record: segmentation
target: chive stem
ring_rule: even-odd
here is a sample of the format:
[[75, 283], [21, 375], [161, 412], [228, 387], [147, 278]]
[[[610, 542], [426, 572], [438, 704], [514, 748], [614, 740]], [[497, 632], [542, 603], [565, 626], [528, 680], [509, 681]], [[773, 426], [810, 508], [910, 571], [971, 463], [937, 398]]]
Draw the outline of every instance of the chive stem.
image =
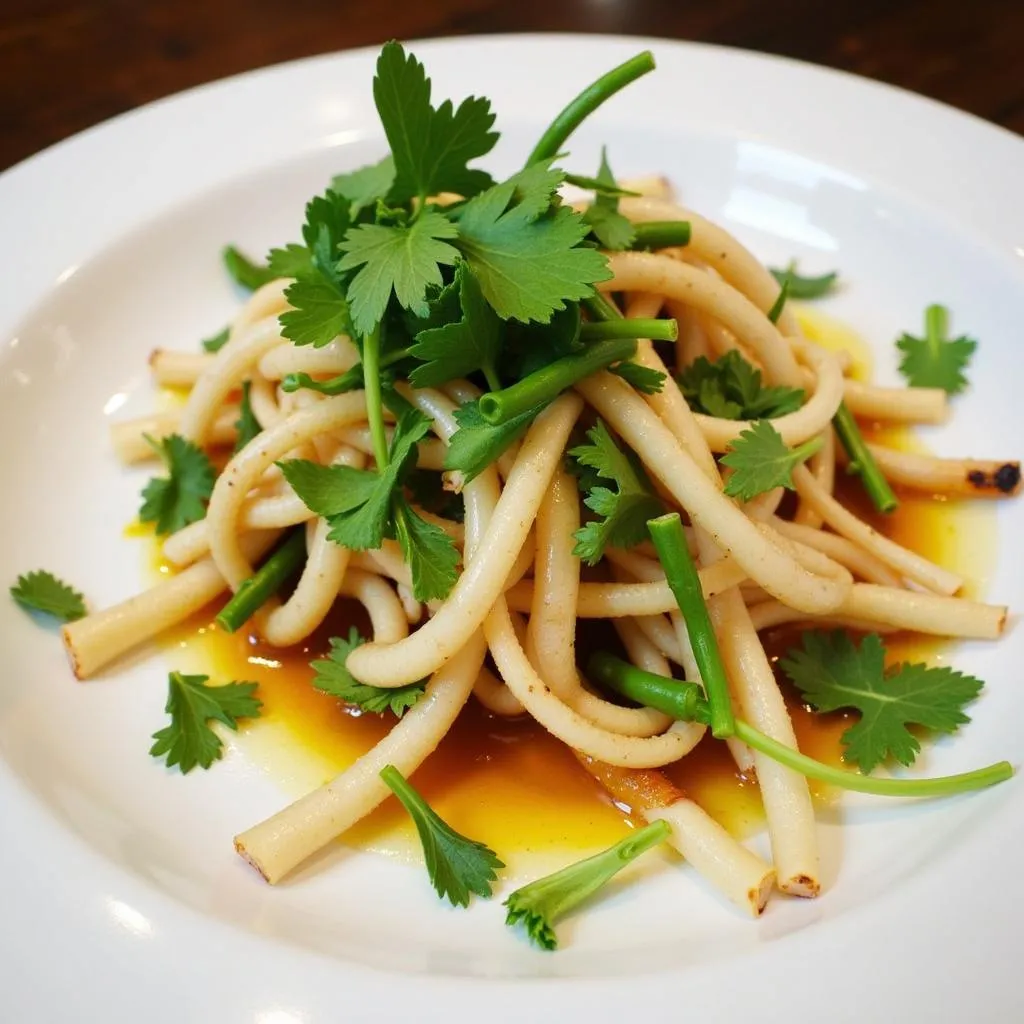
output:
[[948, 327], [948, 313], [946, 308], [939, 304], [931, 304], [926, 309], [925, 314], [926, 336], [930, 345], [935, 346], [946, 339]]
[[893, 512], [899, 505], [899, 501], [868, 448], [860, 429], [845, 402], [841, 402], [832, 422], [838, 437], [849, 457], [849, 471], [857, 474], [867, 494], [875, 508], [879, 511], [886, 514]]
[[687, 221], [651, 221], [634, 224], [634, 240], [630, 246], [631, 250], [654, 250], [688, 245], [691, 238], [691, 224]]
[[696, 568], [688, 549], [679, 513], [670, 513], [648, 521], [648, 528], [670, 587], [685, 621], [694, 655], [704, 686], [710, 710], [710, 724], [713, 735], [718, 739], [733, 735], [735, 725], [726, 675]]
[[217, 624], [228, 633], [234, 633], [244, 625], [258, 609], [264, 605], [299, 567], [306, 553], [304, 529], [298, 528], [270, 555], [252, 577], [242, 582], [236, 592], [216, 617]]
[[533, 372], [509, 387], [482, 395], [478, 406], [482, 418], [492, 425], [499, 425], [542, 403], [549, 402], [577, 382], [608, 366], [632, 357], [636, 351], [636, 340], [632, 338], [615, 338], [596, 342], [579, 352], [561, 358]]
[[675, 319], [639, 318], [622, 319], [585, 323], [581, 325], [580, 339], [585, 342], [593, 342], [611, 339], [638, 339], [643, 338], [660, 341], [676, 341], [678, 337], [678, 325]]
[[609, 298], [602, 293], [596, 291], [593, 295], [583, 299], [580, 304], [587, 312], [592, 321], [599, 322], [623, 319], [623, 315]]
[[382, 473], [389, 464], [388, 449], [384, 423], [380, 371], [380, 360], [381, 327], [379, 323], [364, 339], [362, 356], [365, 398], [373, 451], [378, 473]]
[[643, 75], [654, 69], [655, 63], [651, 51], [643, 51], [599, 78], [580, 93], [559, 113], [543, 134], [526, 161], [527, 166], [542, 160], [555, 158], [563, 144], [581, 123], [588, 116], [614, 94]]
[[[738, 719], [735, 723], [735, 736], [752, 748], [806, 777], [839, 788], [881, 796], [915, 798], [947, 796], [989, 787], [1010, 779], [1014, 770], [1008, 762], [1002, 761], [974, 771], [931, 779], [879, 778], [826, 765], [785, 745]], [[647, 672], [605, 652], [595, 652], [587, 663], [588, 675], [593, 680], [639, 704], [657, 709], [678, 720], [709, 722], [709, 702], [702, 697], [696, 684], [684, 682]]]

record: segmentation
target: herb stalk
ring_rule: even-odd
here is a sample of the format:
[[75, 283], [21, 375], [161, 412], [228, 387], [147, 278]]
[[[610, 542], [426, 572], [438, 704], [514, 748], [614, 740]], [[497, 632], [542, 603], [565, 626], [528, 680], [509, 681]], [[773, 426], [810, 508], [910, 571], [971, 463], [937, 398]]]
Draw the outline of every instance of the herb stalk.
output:
[[899, 501], [868, 448], [860, 429], [845, 402], [841, 402], [832, 422], [838, 438], [849, 456], [849, 472], [856, 473], [876, 510], [886, 514], [893, 512], [899, 506]]
[[634, 239], [629, 248], [633, 250], [654, 250], [688, 245], [691, 238], [691, 224], [687, 221], [651, 221], [634, 224]]
[[244, 625], [258, 609], [264, 605], [299, 567], [306, 554], [304, 529], [298, 528], [271, 554], [253, 576], [243, 582], [233, 596], [216, 617], [217, 624], [228, 633], [234, 633]]
[[678, 339], [678, 325], [675, 319], [641, 318], [619, 319], [585, 323], [581, 325], [579, 338], [585, 342], [593, 342], [611, 339], [635, 339], [645, 338], [651, 340], [673, 342]]

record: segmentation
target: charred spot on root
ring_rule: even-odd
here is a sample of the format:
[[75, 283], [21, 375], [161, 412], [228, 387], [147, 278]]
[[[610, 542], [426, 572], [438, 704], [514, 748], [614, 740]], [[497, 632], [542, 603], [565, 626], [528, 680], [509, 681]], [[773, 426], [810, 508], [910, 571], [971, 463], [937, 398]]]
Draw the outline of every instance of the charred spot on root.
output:
[[967, 480], [971, 487], [979, 491], [990, 490], [996, 490], [1004, 494], [1013, 494], [1019, 489], [1021, 482], [1021, 471], [1019, 462], [1009, 462], [1001, 465], [993, 472], [988, 472], [978, 469], [970, 471], [967, 475]]

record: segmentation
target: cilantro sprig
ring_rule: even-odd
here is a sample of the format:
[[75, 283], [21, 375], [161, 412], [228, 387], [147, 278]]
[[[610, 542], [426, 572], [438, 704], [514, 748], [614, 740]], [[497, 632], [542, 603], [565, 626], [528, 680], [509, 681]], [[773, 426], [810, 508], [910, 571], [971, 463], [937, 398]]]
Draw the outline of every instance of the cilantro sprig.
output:
[[792, 479], [793, 470], [821, 448], [822, 440], [820, 434], [793, 448], [787, 447], [781, 436], [769, 420], [758, 420], [745, 430], [731, 444], [728, 451], [721, 459], [722, 464], [733, 470], [725, 485], [725, 494], [745, 502], [778, 486], [791, 490], [795, 489]]
[[[664, 509], [640, 466], [618, 447], [602, 420], [598, 421], [586, 434], [589, 443], [572, 448], [568, 454], [581, 469], [580, 478], [581, 487], [586, 493], [584, 503], [597, 517], [574, 532], [575, 543], [573, 554], [592, 566], [601, 560], [608, 545], [623, 548], [635, 546], [647, 537], [647, 520], [660, 514]], [[602, 484], [601, 479], [614, 483], [614, 489]]]
[[721, 418], [739, 420], [771, 419], [794, 412], [802, 405], [805, 395], [804, 390], [782, 386], [763, 386], [761, 373], [736, 350], [732, 349], [716, 361], [711, 361], [702, 355], [682, 371], [678, 378], [678, 384], [693, 411]]
[[920, 740], [906, 727], [911, 724], [950, 734], [970, 720], [962, 709], [979, 696], [983, 682], [949, 667], [904, 663], [886, 670], [885, 648], [878, 634], [867, 634], [858, 646], [848, 634], [839, 630], [830, 632], [808, 631], [801, 636], [802, 646], [789, 650], [779, 664], [809, 704], [822, 713], [848, 708], [861, 712], [861, 719], [843, 733], [844, 758], [868, 773], [891, 757], [905, 766], [913, 765], [920, 750]]
[[183, 775], [197, 766], [207, 769], [224, 754], [222, 741], [208, 723], [216, 721], [236, 731], [239, 719], [258, 717], [263, 703], [254, 695], [258, 685], [254, 682], [232, 682], [218, 686], [207, 686], [208, 675], [187, 675], [174, 671], [169, 674], [168, 693], [165, 710], [172, 717], [169, 725], [153, 734], [154, 742], [149, 752], [152, 756], [165, 759], [168, 767], [178, 766]]
[[457, 832], [434, 811], [422, 796], [394, 765], [388, 765], [378, 774], [399, 800], [415, 823], [421, 842], [430, 881], [440, 898], [447, 899], [454, 906], [468, 907], [471, 893], [483, 898], [490, 898], [497, 870], [505, 866], [490, 848]]
[[780, 285], [787, 283], [787, 292], [789, 297], [799, 300], [811, 300], [823, 297], [835, 289], [838, 278], [838, 272], [834, 271], [818, 276], [802, 276], [796, 272], [797, 263], [794, 259], [785, 269], [769, 268], [771, 273]]
[[313, 686], [322, 692], [369, 713], [381, 714], [389, 710], [399, 718], [418, 701], [424, 692], [426, 684], [422, 681], [393, 688], [383, 688], [358, 682], [347, 669], [345, 664], [348, 656], [353, 650], [365, 643], [356, 628], [352, 626], [347, 638], [330, 637], [330, 650], [326, 658], [315, 660], [310, 665], [314, 671]]
[[969, 383], [964, 373], [977, 346], [977, 341], [965, 335], [952, 339], [948, 338], [948, 310], [940, 305], [934, 304], [927, 307], [925, 313], [925, 335], [919, 338], [905, 332], [895, 343], [903, 355], [899, 368], [910, 386], [941, 388], [951, 395], [959, 394]]
[[558, 943], [554, 923], [599, 890], [625, 867], [669, 837], [671, 829], [667, 822], [659, 820], [646, 825], [602, 852], [577, 862], [519, 888], [504, 901], [507, 911], [506, 924], [512, 927], [522, 922], [530, 940], [540, 948], [549, 951], [557, 949]]
[[19, 575], [15, 584], [10, 587], [10, 595], [15, 602], [28, 611], [41, 613], [61, 622], [70, 622], [84, 617], [87, 613], [83, 596], [71, 586], [46, 570], [38, 570]]
[[208, 457], [197, 445], [177, 434], [171, 434], [158, 441], [146, 437], [150, 444], [163, 461], [168, 471], [168, 476], [152, 478], [143, 489], [139, 519], [143, 522], [153, 522], [158, 535], [173, 533], [206, 515], [206, 503], [212, 493], [215, 477], [214, 469]]

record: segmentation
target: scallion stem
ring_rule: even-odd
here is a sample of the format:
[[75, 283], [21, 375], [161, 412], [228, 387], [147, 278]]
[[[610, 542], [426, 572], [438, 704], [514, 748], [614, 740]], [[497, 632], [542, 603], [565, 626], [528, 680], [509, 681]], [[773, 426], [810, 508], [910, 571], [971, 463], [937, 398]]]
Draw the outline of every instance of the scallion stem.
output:
[[608, 366], [629, 358], [636, 353], [636, 340], [632, 338], [618, 338], [594, 343], [580, 352], [569, 355], [535, 371], [509, 387], [482, 395], [479, 401], [479, 411], [484, 420], [493, 425], [499, 425], [540, 404], [551, 401], [577, 382]]
[[600, 292], [595, 292], [592, 296], [582, 299], [580, 305], [586, 310], [592, 321], [599, 322], [623, 319], [623, 315], [607, 296]]
[[678, 337], [678, 325], [676, 320], [672, 319], [640, 318], [620, 319], [585, 323], [581, 325], [580, 339], [586, 342], [593, 342], [611, 339], [638, 339], [643, 338], [660, 341], [676, 341]]
[[733, 735], [735, 725], [726, 675], [696, 568], [688, 550], [685, 534], [678, 513], [670, 513], [648, 521], [648, 528], [670, 587], [686, 623], [694, 655], [704, 686], [710, 710], [710, 725], [714, 737], [723, 738]]
[[893, 512], [900, 503], [867, 446], [856, 420], [844, 402], [842, 402], [832, 420], [837, 435], [849, 457], [849, 469], [858, 475], [865, 490], [875, 508], [886, 514]]
[[563, 144], [581, 123], [588, 116], [614, 94], [643, 75], [654, 69], [655, 63], [651, 51], [644, 51], [603, 75], [580, 93], [559, 113], [541, 137], [526, 162], [526, 166], [545, 159], [553, 158], [560, 150]]
[[702, 721], [707, 724], [707, 703], [701, 689], [696, 683], [681, 681], [645, 671], [603, 651], [597, 651], [592, 654], [587, 663], [588, 677], [632, 701], [661, 711], [671, 717], [687, 721]]
[[242, 627], [260, 607], [264, 605], [299, 567], [306, 553], [304, 528], [297, 528], [265, 561], [253, 576], [243, 582], [233, 596], [216, 617], [217, 624], [226, 632], [233, 633]]
[[689, 221], [651, 221], [634, 224], [635, 236], [630, 248], [634, 250], [654, 250], [688, 245], [691, 237], [691, 226]]

